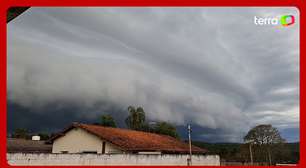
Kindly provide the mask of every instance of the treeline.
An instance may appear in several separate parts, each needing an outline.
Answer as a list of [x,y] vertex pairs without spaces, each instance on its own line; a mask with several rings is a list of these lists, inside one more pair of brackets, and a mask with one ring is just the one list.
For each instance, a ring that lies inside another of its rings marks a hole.
[[22,128],[19,128],[15,129],[13,133],[10,135],[8,136],[12,138],[25,139],[32,139],[30,138],[34,135],[36,135],[40,136],[41,141],[42,140],[47,140],[54,134],[49,135],[51,134],[45,132],[37,133],[31,133],[28,129]]
[[[175,126],[170,123],[163,121],[153,122],[149,123],[146,119],[146,115],[144,109],[141,107],[128,106],[127,110],[129,114],[127,118],[125,120],[126,127],[132,130],[142,131],[166,135],[179,139],[180,138]],[[95,123],[104,126],[113,127],[117,127],[117,125],[115,121],[111,115],[107,114],[106,115],[102,115],[100,118],[100,123]]]
[[[208,150],[209,150],[209,154],[216,154],[220,156],[222,161],[231,162],[251,162],[250,157],[250,155],[249,144],[239,143],[207,143],[198,141],[194,141],[193,144],[194,145],[204,148]],[[294,164],[298,163],[299,159],[299,142],[295,142],[297,143],[285,143],[272,145],[273,147],[271,151],[272,164],[274,165],[277,163],[281,163]],[[264,150],[261,149],[255,146],[252,147],[253,157],[253,161],[259,163],[268,163],[269,161],[268,157],[265,155]]]
[[[147,132],[155,133],[160,134],[167,135],[175,138],[180,139],[180,138],[175,126],[170,123],[164,121],[152,122],[149,123],[146,118],[146,114],[143,108],[139,107],[129,106],[127,109],[128,116],[125,120],[125,123],[128,129]],[[14,131],[10,137],[15,138],[27,139],[31,139],[32,135],[39,135],[41,138],[41,140],[46,140],[53,136],[55,134],[42,133],[34,134],[32,133],[28,130],[24,128],[19,128],[15,130]],[[103,114],[99,116],[98,121],[93,124],[109,127],[117,127],[117,125],[112,115],[107,114]]]

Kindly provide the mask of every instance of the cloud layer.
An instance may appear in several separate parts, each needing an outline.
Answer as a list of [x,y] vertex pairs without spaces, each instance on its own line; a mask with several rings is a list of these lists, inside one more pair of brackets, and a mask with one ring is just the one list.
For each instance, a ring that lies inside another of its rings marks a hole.
[[[270,123],[282,130],[299,128],[299,28],[298,13],[295,8],[32,8],[8,25],[8,100],[41,115],[59,110],[64,114],[67,107],[72,106],[76,108],[76,115],[85,120],[95,118],[103,112],[114,108],[119,109],[114,117],[119,118],[127,114],[121,114],[128,105],[136,105],[143,106],[150,120],[165,120],[180,126],[191,123],[202,129],[197,136],[209,139],[232,141],[240,141],[243,134],[250,128],[258,124]],[[288,13],[296,15],[297,24],[287,28],[271,26],[256,26],[253,22],[253,16],[274,17]],[[208,134],[203,130],[216,130]]]

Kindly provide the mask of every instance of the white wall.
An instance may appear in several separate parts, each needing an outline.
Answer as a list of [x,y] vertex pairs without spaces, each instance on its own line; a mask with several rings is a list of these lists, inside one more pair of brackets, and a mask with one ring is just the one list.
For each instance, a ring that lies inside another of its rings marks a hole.
[[[187,161],[188,155],[169,155],[171,154],[163,155],[148,155],[126,154],[105,154],[101,155],[97,154],[29,154],[14,153],[10,154],[7,154],[7,160],[10,165],[187,165]],[[192,161],[193,165],[207,165],[220,166],[220,159],[218,155],[193,155]]]
[[[54,141],[52,149],[52,153],[62,153],[62,151],[68,151],[68,153],[81,153],[84,151],[95,151],[98,153],[102,153],[102,145],[103,141],[98,137],[82,129],[78,128],[74,128],[66,133],[65,135],[59,138]],[[122,153],[122,151],[117,147],[111,144],[106,142],[106,147],[105,152],[108,153]]]

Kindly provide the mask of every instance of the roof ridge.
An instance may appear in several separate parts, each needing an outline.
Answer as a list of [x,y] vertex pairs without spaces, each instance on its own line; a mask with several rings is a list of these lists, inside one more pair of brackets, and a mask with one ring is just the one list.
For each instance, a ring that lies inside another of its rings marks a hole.
[[180,140],[177,139],[168,135],[160,134],[152,132],[148,132],[136,130],[134,130],[126,128],[121,128],[109,127],[100,125],[90,124],[81,123],[77,123],[75,124],[82,125],[93,126],[106,128],[109,129],[121,130],[123,131],[134,132],[146,134],[152,134],[158,136],[169,138],[173,138],[172,139],[180,141]]

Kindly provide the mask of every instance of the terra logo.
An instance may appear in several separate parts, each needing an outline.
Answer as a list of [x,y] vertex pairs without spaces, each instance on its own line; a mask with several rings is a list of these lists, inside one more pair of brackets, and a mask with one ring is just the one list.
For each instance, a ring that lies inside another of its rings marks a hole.
[[293,25],[295,22],[295,17],[292,15],[284,15],[280,17],[271,17],[273,18],[263,17],[265,18],[254,16],[254,24],[257,25],[281,25],[286,27],[287,26]]

